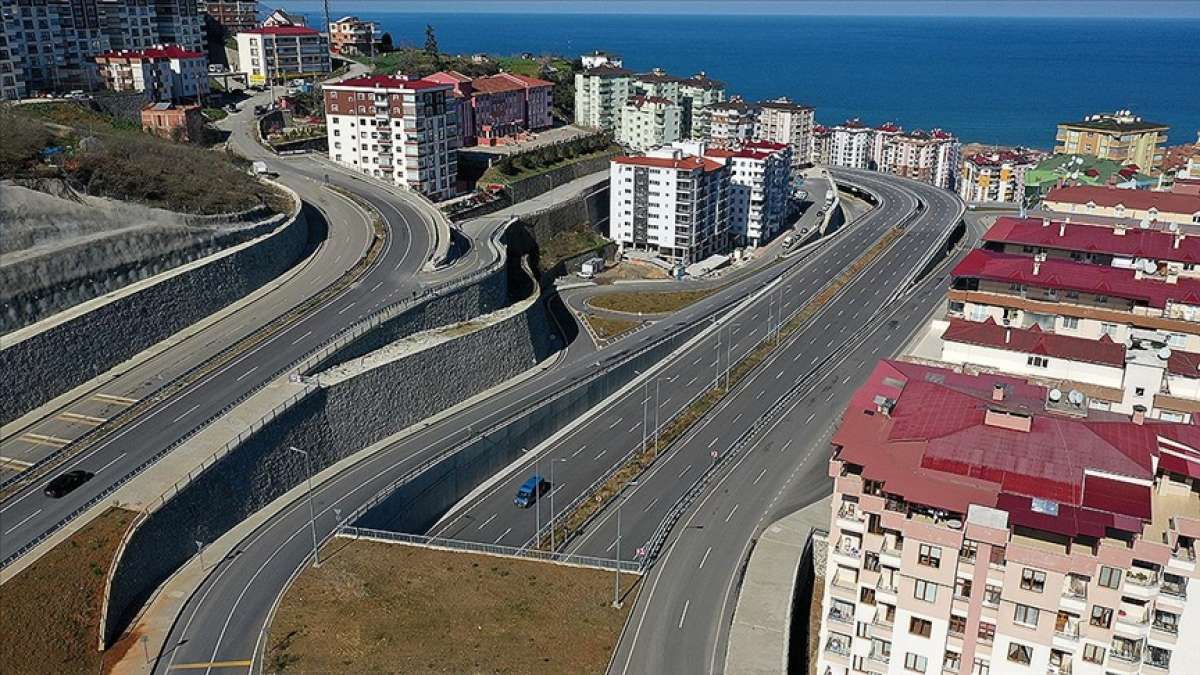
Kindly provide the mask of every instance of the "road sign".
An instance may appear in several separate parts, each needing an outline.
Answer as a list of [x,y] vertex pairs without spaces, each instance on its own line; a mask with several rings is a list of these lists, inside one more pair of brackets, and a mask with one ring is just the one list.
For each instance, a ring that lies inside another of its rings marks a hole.
[[710,455],[714,460],[717,459],[718,455],[718,451],[714,450],[710,451]]
[[637,558],[641,558],[645,556],[646,550],[645,552],[645,547],[638,547],[636,551],[635,556]]

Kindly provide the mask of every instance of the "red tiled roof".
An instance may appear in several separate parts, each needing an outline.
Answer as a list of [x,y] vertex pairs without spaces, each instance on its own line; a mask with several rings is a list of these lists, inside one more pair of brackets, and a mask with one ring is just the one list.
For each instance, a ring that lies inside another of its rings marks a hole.
[[777,151],[786,149],[788,145],[774,142],[759,140],[751,140],[742,144],[743,149],[757,149],[771,151]]
[[[965,513],[970,503],[1001,508],[1009,513],[1011,523],[1074,536],[1079,533],[1102,534],[1107,526],[1140,533],[1142,521],[1150,519],[1151,495],[1145,483],[1154,477],[1154,457],[1168,457],[1160,448],[1166,438],[1181,444],[1170,460],[1185,471],[1200,471],[1200,434],[1195,427],[1147,420],[1142,426],[1110,413],[1090,411],[1087,419],[1047,412],[1044,403],[1047,390],[1016,378],[997,375],[972,375],[907,362],[881,361],[863,386],[856,391],[833,438],[837,459],[863,467],[863,478],[882,481],[884,491],[927,506]],[[1029,416],[1029,432],[1006,428],[984,422],[991,409]],[[1034,498],[1056,502],[1057,516],[1032,508]],[[882,396],[893,402],[889,415],[878,411],[876,399]],[[1005,398],[999,402],[991,400],[994,385],[1005,387]]]
[[281,26],[259,27],[240,32],[247,33],[293,36],[302,35],[318,35],[321,33],[317,30],[306,26],[290,25]]
[[502,73],[496,77],[506,77],[521,83],[523,86],[536,88],[545,87],[553,87],[554,83],[537,78],[522,75],[514,73]]
[[440,87],[449,87],[449,84],[421,79],[409,79],[388,75],[374,75],[348,79],[336,83],[326,84],[323,88],[334,90],[342,88],[361,88],[384,89],[417,90]]
[[887,122],[877,127],[875,130],[890,133],[897,133],[903,130],[902,128],[890,122]]
[[1168,371],[1172,374],[1193,378],[1200,378],[1200,353],[1195,353],[1172,349],[1170,357],[1168,359]]
[[983,236],[983,241],[1034,246],[1087,253],[1100,253],[1128,257],[1191,263],[1200,263],[1200,236],[1181,236],[1176,247],[1176,237],[1168,232],[1147,228],[1127,228],[1124,234],[1116,234],[1116,228],[1103,226],[1055,221],[1044,227],[1041,219],[1028,218],[1024,219],[1006,216],[998,219]]
[[485,94],[496,94],[500,93],[522,91],[525,87],[520,83],[500,75],[475,78],[471,82],[472,88],[477,92]]
[[952,271],[952,277],[976,278],[1011,283],[1018,283],[1036,287],[1092,293],[1144,302],[1155,308],[1164,308],[1169,301],[1200,305],[1200,281],[1182,277],[1175,284],[1147,276],[1136,280],[1134,270],[1117,268],[1052,258],[1042,261],[1038,275],[1033,274],[1033,261],[1027,256],[1008,254],[982,249],[974,249]]
[[1000,326],[990,318],[982,322],[951,319],[942,340],[976,345],[1016,352],[1056,357],[1070,360],[1119,367],[1123,367],[1125,356],[1125,346],[1114,342],[1106,334],[1098,340],[1082,338],[1041,331],[1036,325],[1028,329]]
[[723,164],[714,160],[694,156],[686,155],[678,159],[666,157],[632,156],[615,157],[612,161],[619,164],[660,168],[666,168],[682,170],[689,170],[700,169],[707,172],[714,171],[722,168]]
[[1156,207],[1160,213],[1174,213],[1191,214],[1200,213],[1200,196],[1158,191],[1123,189],[1106,186],[1095,186],[1079,185],[1052,188],[1043,200],[1047,202],[1057,202],[1083,205],[1090,203],[1103,207],[1114,207],[1120,204],[1130,209],[1145,210]]
[[458,83],[471,82],[473,78],[457,71],[439,71],[422,78],[430,81],[448,83]]
[[639,108],[647,104],[670,105],[676,105],[672,100],[661,97],[653,96],[648,96],[637,95],[629,97],[626,101],[627,105],[632,105]]
[[205,58],[206,56],[203,52],[186,49],[176,44],[167,44],[139,50],[132,50],[110,51],[99,54],[96,58],[151,58],[184,59]]

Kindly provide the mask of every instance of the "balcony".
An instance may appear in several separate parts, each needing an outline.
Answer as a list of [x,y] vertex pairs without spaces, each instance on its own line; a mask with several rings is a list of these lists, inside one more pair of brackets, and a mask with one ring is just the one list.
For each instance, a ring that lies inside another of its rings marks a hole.
[[835,605],[828,613],[828,618],[832,621],[847,624],[853,624],[854,620],[852,609],[848,611]]
[[825,653],[849,658],[850,654],[850,637],[838,634],[833,634],[828,639],[825,646]]
[[1161,583],[1160,590],[1162,595],[1186,600],[1187,596],[1186,591],[1186,580],[1176,580],[1165,578]]

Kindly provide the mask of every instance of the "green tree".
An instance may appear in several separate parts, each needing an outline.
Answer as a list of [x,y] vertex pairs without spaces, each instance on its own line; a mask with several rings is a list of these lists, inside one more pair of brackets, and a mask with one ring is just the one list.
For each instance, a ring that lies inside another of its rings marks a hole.
[[438,60],[440,53],[436,37],[433,26],[428,23],[425,30],[425,39],[424,52]]
[[388,53],[394,51],[394,46],[393,39],[389,32],[384,32],[380,41],[380,53]]

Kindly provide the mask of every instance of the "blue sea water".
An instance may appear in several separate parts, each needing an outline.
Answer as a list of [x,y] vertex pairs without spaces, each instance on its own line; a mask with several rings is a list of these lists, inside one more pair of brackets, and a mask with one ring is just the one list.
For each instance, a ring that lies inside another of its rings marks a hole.
[[[785,96],[814,105],[819,122],[832,124],[857,116],[874,125],[890,120],[909,128],[945,127],[965,141],[1052,147],[1056,122],[1127,107],[1144,118],[1171,125],[1170,144],[1195,142],[1200,123],[1200,52],[1195,47],[1200,19],[1138,19],[847,17],[786,15],[520,14],[417,13],[383,2],[331,2],[334,12],[350,13],[379,22],[397,44],[422,45],[426,23],[434,26],[441,50],[454,53],[556,53],[574,55],[597,49],[622,53],[626,67],[641,71],[658,66],[680,76],[702,70],[728,84],[728,91],[752,99]],[[311,25],[320,23],[320,2],[293,0],[284,6],[308,14]]]

